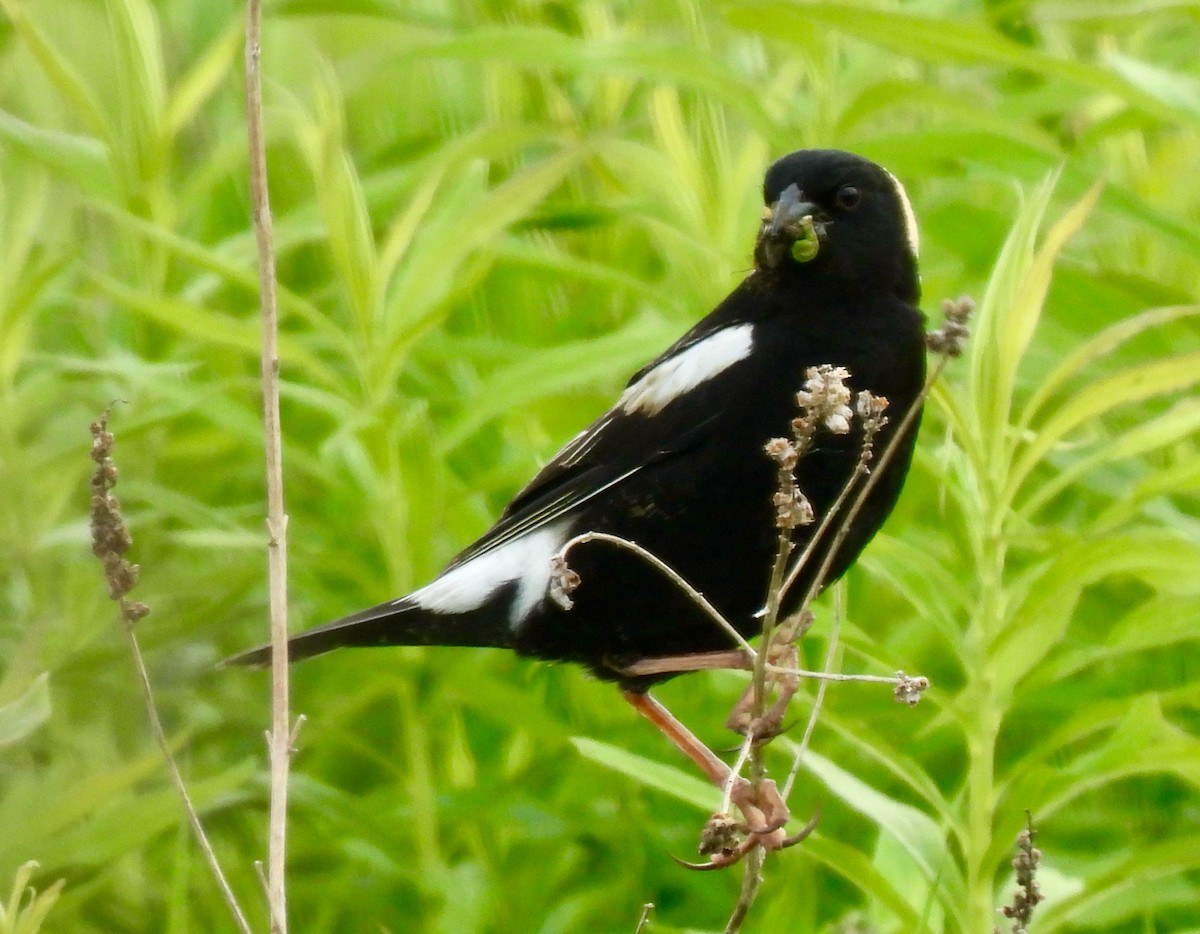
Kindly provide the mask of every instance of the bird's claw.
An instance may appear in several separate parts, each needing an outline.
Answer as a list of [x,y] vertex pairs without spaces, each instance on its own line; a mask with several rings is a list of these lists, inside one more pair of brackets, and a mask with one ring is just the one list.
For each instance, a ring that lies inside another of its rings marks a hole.
[[[801,830],[790,836],[783,835],[783,824],[763,831],[752,830],[745,824],[735,822],[726,814],[716,814],[710,819],[702,833],[701,854],[711,856],[707,862],[690,862],[671,856],[683,868],[695,871],[708,871],[728,868],[738,863],[757,846],[769,851],[778,851],[797,845],[811,834],[819,822],[821,811],[819,806],[813,816]],[[745,837],[737,842],[737,836],[743,833]],[[772,781],[771,790],[778,797]]]
[[746,831],[752,835],[764,836],[772,834],[785,826],[790,818],[790,810],[780,794],[775,782],[769,779],[761,781],[756,787],[750,780],[738,777],[730,791],[730,801],[737,806],[745,819]]

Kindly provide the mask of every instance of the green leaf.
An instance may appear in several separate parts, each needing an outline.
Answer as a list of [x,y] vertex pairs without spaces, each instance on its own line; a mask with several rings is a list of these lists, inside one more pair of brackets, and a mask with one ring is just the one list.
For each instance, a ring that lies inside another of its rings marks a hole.
[[1057,171],[1042,183],[1018,214],[990,276],[985,294],[976,311],[968,353],[970,368],[969,384],[973,405],[963,413],[972,416],[964,426],[979,447],[983,475],[992,477],[997,487],[1005,474],[1009,460],[1007,427],[1009,423],[1017,371],[1030,334],[1042,312],[1039,304],[1018,303],[1025,281],[1036,261],[1034,250],[1038,231],[1058,176]]
[[1088,791],[1133,775],[1162,773],[1174,775],[1192,787],[1193,791],[1200,789],[1200,739],[1170,722],[1163,715],[1157,695],[1149,694],[1140,697],[1131,705],[1125,718],[1099,747],[1075,758],[1069,766],[1061,771],[1061,783],[1058,792],[1040,807],[1046,817],[1053,815]]
[[1033,489],[1028,500],[1019,507],[1019,515],[1027,521],[1041,508],[1088,473],[1107,464],[1131,460],[1179,443],[1200,433],[1200,399],[1184,398],[1166,412],[1110,439],[1105,440],[1079,460],[1071,464],[1047,482]]
[[830,760],[809,750],[804,760],[806,768],[826,785],[829,791],[859,813],[867,817],[896,839],[912,859],[931,887],[938,883],[940,900],[957,913],[963,900],[963,883],[956,867],[947,863],[946,856],[947,848],[946,835],[933,819],[924,813],[879,791],[855,775],[836,765]]
[[[97,273],[92,282],[114,302],[126,310],[158,324],[167,329],[209,345],[238,350],[253,357],[261,353],[261,327],[255,318],[222,314],[188,301],[167,295],[153,295]],[[328,385],[338,382],[340,378],[301,342],[284,333],[279,340],[280,356],[285,374],[292,367],[297,367],[313,380]]]
[[51,703],[49,689],[49,672],[44,672],[39,675],[14,699],[0,706],[0,748],[17,743],[28,736],[48,721],[51,713]]
[[1037,428],[1032,440],[1023,448],[1012,467],[1007,488],[1013,497],[1034,469],[1056,445],[1072,433],[1122,406],[1160,396],[1185,391],[1200,382],[1200,351],[1129,366],[1118,372],[1101,378],[1075,392]]
[[446,451],[452,450],[490,421],[506,412],[519,410],[540,399],[599,383],[609,383],[631,371],[646,359],[648,347],[662,346],[669,342],[675,328],[651,316],[645,316],[626,327],[602,337],[515,355],[518,362],[491,374],[487,380],[487,393],[479,404],[464,412],[446,431],[440,445]]
[[106,199],[112,199],[115,187],[115,176],[111,166],[110,153],[105,144],[93,137],[59,131],[33,125],[5,111],[0,111],[0,139],[7,141],[29,158],[71,183],[90,196]]
[[1115,51],[1109,51],[1104,56],[1104,62],[1129,83],[1148,97],[1154,98],[1179,113],[1189,115],[1195,120],[1200,120],[1200,80],[1181,72],[1173,71],[1127,56]]
[[173,141],[187,125],[196,118],[198,112],[228,78],[231,67],[237,60],[237,52],[242,49],[244,42],[244,24],[235,20],[217,37],[179,80],[171,91],[164,115],[164,133]]
[[1119,575],[1140,578],[1153,585],[1168,586],[1175,580],[1186,589],[1200,586],[1200,548],[1172,535],[1128,532],[1124,534],[1085,539],[1058,549],[1052,559],[1044,563],[1027,585],[1027,597],[1010,611],[991,646],[988,666],[991,684],[1002,702],[1006,702],[1016,687],[1058,643],[1072,618],[1084,588],[1110,577]]
[[977,65],[982,63],[1031,72],[1090,91],[1112,94],[1150,113],[1166,119],[1177,119],[1186,113],[1128,80],[1124,75],[1017,43],[987,24],[943,16],[932,16],[873,5],[807,0],[792,3],[766,2],[735,2],[726,2],[727,16],[735,25],[756,31],[772,39],[806,41],[813,31],[828,26],[901,55],[955,65]]
[[571,738],[571,742],[584,757],[626,776],[647,787],[657,790],[710,814],[717,810],[721,802],[721,794],[715,787],[677,768],[660,763],[635,754],[616,746],[589,738],[576,736]]
[[834,871],[872,900],[872,904],[891,912],[899,926],[896,930],[911,931],[920,931],[920,916],[906,896],[910,893],[897,890],[890,880],[858,849],[828,836],[823,836],[819,830],[803,842],[804,853]]
[[164,167],[166,139],[163,133],[167,94],[165,69],[157,11],[145,0],[107,0],[106,5],[117,57],[114,73],[121,91],[121,133],[112,143],[124,155],[121,164],[129,186],[133,191],[160,177]]
[[1151,598],[1124,615],[1113,629],[1107,633],[1102,642],[1074,649],[1038,667],[1028,683],[1030,689],[1052,686],[1078,674],[1086,668],[1111,660],[1150,650],[1179,645],[1181,651],[1188,651],[1186,644],[1200,639],[1195,620],[1195,596],[1167,594]]
[[1146,332],[1165,328],[1174,322],[1200,314],[1200,305],[1185,305],[1152,309],[1119,321],[1072,348],[1052,369],[1039,379],[1022,412],[1021,426],[1026,429],[1053,396],[1065,388],[1070,381],[1132,339]]
[[96,99],[93,89],[78,73],[68,58],[53,45],[45,33],[28,14],[29,4],[14,0],[0,0],[0,4],[10,23],[54,85],[71,103],[82,121],[89,126],[92,134],[112,139],[112,129]]
[[[1037,931],[1112,930],[1121,927],[1140,928],[1146,918],[1156,918],[1166,909],[1191,909],[1200,901],[1200,892],[1188,879],[1200,866],[1200,854],[1192,837],[1149,842],[1134,848],[1118,848],[1108,860],[1098,854],[1087,862],[1086,885],[1076,893],[1047,905],[1037,915]],[[1184,929],[1177,934],[1189,934]]]
[[65,880],[59,880],[40,893],[33,889],[30,882],[39,865],[36,861],[27,861],[16,870],[7,905],[0,901],[0,934],[38,934],[47,915],[58,899],[65,885]]

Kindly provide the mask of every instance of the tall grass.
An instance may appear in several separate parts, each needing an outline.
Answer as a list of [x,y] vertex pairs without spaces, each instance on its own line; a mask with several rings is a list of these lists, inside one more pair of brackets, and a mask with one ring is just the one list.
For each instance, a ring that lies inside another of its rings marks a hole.
[[[795,805],[825,805],[818,834],[768,865],[756,930],[989,931],[1008,895],[1011,847],[1030,810],[1045,854],[1037,932],[1200,930],[1198,607],[1200,592],[1200,334],[1195,257],[1200,253],[1200,102],[1195,11],[1173,4],[681,3],[669,4],[275,3],[266,20],[267,115],[281,282],[283,391],[294,620],[313,624],[419,585],[476,534],[553,449],[605,406],[625,377],[718,300],[746,269],[763,166],[798,146],[838,145],[880,160],[905,181],[921,219],[927,306],[965,291],[982,298],[979,332],[934,399],[902,506],[845,584],[844,667],[925,673],[935,681],[927,703],[909,711],[866,685],[830,689]],[[253,231],[249,222],[240,72],[241,7],[219,2],[0,0],[0,695],[0,887],[36,858],[38,890],[66,879],[44,929],[86,932],[207,930],[224,909],[197,856],[142,718],[136,686],[86,543],[87,423],[114,398],[125,505],[151,615],[140,628],[173,740],[241,900],[267,922],[252,861],[265,855],[267,679],[211,667],[266,633]],[[289,896],[298,930],[630,931],[649,900],[656,930],[716,928],[736,897],[736,877],[683,875],[666,856],[691,848],[705,798],[604,684],[497,652],[405,649],[335,655],[295,669],[294,704],[310,718],[295,765]],[[714,673],[667,684],[664,699],[714,743],[740,681]],[[806,643],[816,665],[830,624],[827,608]]]

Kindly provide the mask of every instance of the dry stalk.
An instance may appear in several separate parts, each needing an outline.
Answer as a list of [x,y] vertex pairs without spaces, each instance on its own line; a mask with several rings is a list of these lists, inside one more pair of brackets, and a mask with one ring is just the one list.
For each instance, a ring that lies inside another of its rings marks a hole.
[[278,324],[273,228],[269,199],[260,68],[262,15],[261,0],[248,0],[245,62],[249,158],[253,219],[258,250],[262,328],[262,378],[267,496],[268,559],[272,676],[272,714],[269,734],[270,792],[267,885],[272,934],[287,934],[286,884],[286,813],[292,730],[289,709],[286,536],[288,519],[284,509],[279,393]]
[[756,652],[747,641],[699,591],[677,572],[656,555],[636,543],[612,534],[599,532],[586,532],[568,539],[552,559],[552,573],[549,596],[562,607],[569,610],[573,604],[569,594],[579,582],[578,575],[571,571],[566,561],[566,556],[575,546],[595,541],[601,541],[629,550],[660,571],[684,593],[736,642],[750,659],[756,658]]
[[115,440],[108,428],[109,411],[105,410],[97,421],[90,425],[93,442],[90,456],[97,465],[91,480],[91,498],[90,521],[93,553],[103,564],[110,597],[118,603],[121,621],[134,663],[153,736],[163,756],[172,782],[182,801],[190,826],[238,928],[242,934],[251,934],[251,929],[227,880],[183,779],[160,718],[150,678],[136,633],[136,624],[151,611],[144,603],[129,600],[127,596],[137,582],[140,567],[130,563],[124,556],[133,542],[124,520],[119,500],[112,492],[118,480],[118,470],[111,456]]

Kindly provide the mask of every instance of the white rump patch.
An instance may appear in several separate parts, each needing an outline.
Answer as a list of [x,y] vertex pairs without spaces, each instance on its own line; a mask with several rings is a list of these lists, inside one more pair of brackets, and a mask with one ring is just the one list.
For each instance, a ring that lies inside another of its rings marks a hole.
[[517,582],[517,590],[510,612],[510,623],[515,629],[547,592],[551,571],[551,559],[566,540],[565,523],[556,523],[518,536],[451,569],[429,584],[403,599],[435,613],[463,613],[478,609],[499,589],[509,583]]
[[905,189],[901,182],[892,173],[886,172],[893,185],[904,216],[906,237],[911,254],[915,258],[919,258],[919,231],[914,211]]
[[671,402],[748,356],[753,348],[752,325],[743,324],[715,332],[658,365],[625,390],[617,404],[628,414],[640,412],[650,416],[656,415]]

